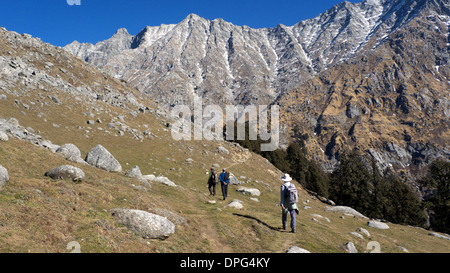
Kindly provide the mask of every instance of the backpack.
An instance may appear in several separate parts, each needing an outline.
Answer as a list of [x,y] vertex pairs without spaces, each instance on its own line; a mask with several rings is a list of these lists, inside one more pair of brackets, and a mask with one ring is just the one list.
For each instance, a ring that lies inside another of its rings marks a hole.
[[285,196],[287,203],[293,204],[291,203],[297,203],[298,201],[298,193],[296,187],[291,182],[289,185],[285,187]]
[[210,184],[217,184],[218,182],[218,178],[217,173],[213,171],[210,176],[209,181]]

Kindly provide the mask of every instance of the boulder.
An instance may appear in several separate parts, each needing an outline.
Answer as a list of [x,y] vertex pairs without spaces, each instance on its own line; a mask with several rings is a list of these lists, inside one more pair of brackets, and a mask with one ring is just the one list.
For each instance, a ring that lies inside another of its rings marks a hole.
[[148,181],[154,181],[156,178],[156,176],[152,174],[150,175],[143,175],[142,178]]
[[380,222],[375,220],[370,220],[372,221],[368,221],[368,226],[371,227],[379,229],[389,229],[389,226],[385,223]]
[[[53,152],[53,153],[57,153],[56,152],[60,147],[61,146],[52,143],[52,142],[48,140],[44,140],[38,144],[41,147],[49,150]],[[25,134],[27,135],[28,133],[26,132]]]
[[75,182],[80,182],[84,180],[85,176],[84,172],[80,169],[76,167],[69,165],[63,165],[58,167],[57,167],[50,170],[45,173],[45,176],[47,176],[53,179],[70,180],[74,181]]
[[103,169],[110,172],[120,172],[122,171],[122,167],[120,164],[108,150],[101,145],[96,145],[87,155],[85,161],[91,165],[101,169]]
[[291,246],[287,251],[286,253],[311,253],[311,252],[302,248],[295,246]]
[[450,236],[446,234],[445,235],[434,232],[430,232],[428,235],[436,237],[441,239],[450,240]]
[[162,176],[157,176],[159,177],[156,177],[153,181],[160,183],[161,183],[168,186],[177,187],[177,185],[166,177]]
[[165,239],[175,232],[175,225],[169,220],[165,217],[144,211],[140,210],[130,209],[119,208],[110,210],[112,215],[118,223],[122,224],[132,231],[147,239]]
[[351,241],[349,242],[345,245],[345,249],[350,253],[358,253],[358,252],[354,244]]
[[9,140],[9,138],[7,134],[5,132],[1,131],[0,132],[0,141],[1,141],[5,142]]
[[125,172],[125,175],[129,177],[136,178],[143,178],[143,176],[140,170],[139,166],[136,166],[131,169]]
[[9,180],[9,175],[7,169],[0,165],[0,190]]
[[242,193],[245,194],[249,194],[253,196],[260,196],[260,191],[258,189],[254,188],[249,188],[241,186],[237,189],[237,191]]
[[362,228],[358,228],[357,231],[358,232],[362,233],[364,235],[368,238],[372,237],[371,236],[370,234],[366,229]]
[[76,146],[73,144],[65,144],[61,146],[56,150],[56,153],[61,153],[66,159],[66,160],[78,163],[82,163],[86,162],[81,158],[81,153],[77,146]]
[[236,208],[234,209],[239,209],[239,210],[243,208],[243,206],[242,201],[241,201],[237,199],[233,199],[235,200],[231,200],[233,201],[224,207]]
[[334,207],[329,207],[325,210],[328,211],[339,213],[351,214],[351,215],[359,217],[366,219],[368,219],[367,217],[350,207],[344,206],[332,206]]
[[216,151],[218,153],[222,153],[228,155],[230,153],[227,149],[222,146],[219,146]]
[[230,173],[229,180],[230,178],[229,184],[232,185],[237,185],[242,183],[241,181],[237,179],[235,175],[232,173]]

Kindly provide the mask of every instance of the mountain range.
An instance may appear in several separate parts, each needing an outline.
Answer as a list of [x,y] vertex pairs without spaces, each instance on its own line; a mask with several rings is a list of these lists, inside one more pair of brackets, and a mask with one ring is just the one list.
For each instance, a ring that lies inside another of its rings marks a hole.
[[273,28],[253,29],[247,26],[237,26],[220,19],[209,21],[192,13],[178,24],[146,27],[136,35],[130,35],[126,29],[119,29],[110,39],[93,44],[74,42],[63,48],[75,55],[154,98],[157,102],[168,107],[192,102],[194,98],[201,97],[205,104],[280,104],[282,141],[286,144],[298,140],[299,135],[308,135],[308,149],[310,156],[322,162],[326,170],[335,169],[343,150],[356,149],[376,160],[381,170],[392,168],[406,171],[410,177],[418,174],[419,170],[438,157],[450,158],[448,123],[449,113],[448,91],[450,87],[448,60],[449,50],[450,3],[444,0],[367,0],[359,3],[342,2],[312,19],[301,21],[292,26],[279,25]]

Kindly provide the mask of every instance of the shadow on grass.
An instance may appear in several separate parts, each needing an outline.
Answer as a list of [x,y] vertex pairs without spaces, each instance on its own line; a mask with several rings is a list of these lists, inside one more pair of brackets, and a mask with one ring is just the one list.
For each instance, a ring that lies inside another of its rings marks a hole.
[[268,224],[264,222],[259,219],[249,215],[245,215],[236,213],[233,213],[233,215],[246,218],[249,219],[254,220],[260,224],[263,225],[272,230],[280,232],[289,232],[285,230],[284,230],[280,227],[275,227],[271,226]]

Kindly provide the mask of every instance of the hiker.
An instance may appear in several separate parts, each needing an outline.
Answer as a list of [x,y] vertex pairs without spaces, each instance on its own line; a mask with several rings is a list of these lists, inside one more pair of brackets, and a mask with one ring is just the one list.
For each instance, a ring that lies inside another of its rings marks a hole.
[[280,196],[281,196],[281,200],[280,204],[282,209],[282,220],[283,230],[286,230],[287,220],[287,214],[289,213],[291,217],[291,221],[290,225],[292,234],[296,232],[296,214],[299,214],[297,203],[298,201],[298,194],[294,184],[290,182],[292,179],[289,174],[285,174],[282,178],[283,184],[281,187],[281,191]]
[[230,181],[229,175],[228,171],[227,173],[225,167],[219,177],[220,183],[221,181],[221,186],[222,190],[223,200],[225,200],[227,196],[228,188],[229,181]]
[[209,176],[207,184],[208,184],[208,188],[210,192],[210,195],[215,196],[216,194],[216,184],[218,183],[218,179],[217,172],[213,169],[215,168],[211,168],[211,172]]

